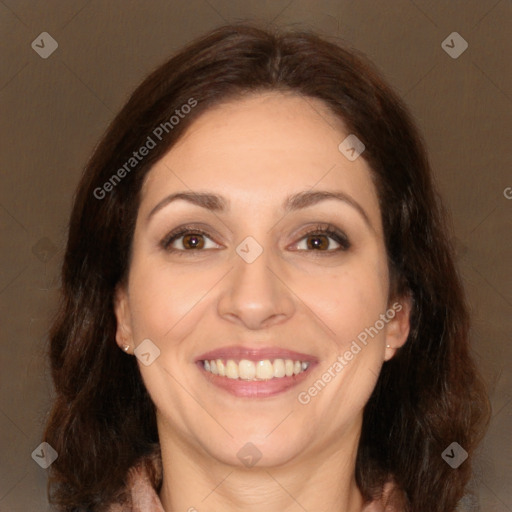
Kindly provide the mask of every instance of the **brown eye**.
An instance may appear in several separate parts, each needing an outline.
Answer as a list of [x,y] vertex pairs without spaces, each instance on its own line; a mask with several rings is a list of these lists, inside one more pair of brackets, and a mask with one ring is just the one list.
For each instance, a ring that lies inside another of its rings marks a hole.
[[323,235],[310,235],[305,238],[308,240],[307,245],[308,249],[328,249],[329,247],[329,241],[327,236]]
[[195,249],[199,249],[203,248],[205,244],[201,234],[188,234],[183,236],[183,246],[187,248],[190,247],[187,245],[191,243],[190,248]]
[[[207,232],[204,231],[197,228],[191,228],[183,227],[170,233],[162,240],[160,244],[165,251],[174,252],[190,252],[195,251],[202,252],[202,249],[215,248],[218,247],[206,247],[205,239],[211,239]],[[170,247],[180,240],[181,239],[182,248],[176,247]]]
[[[327,254],[335,253],[349,249],[351,245],[346,235],[342,232],[332,226],[316,226],[314,229],[304,234],[300,241],[306,240],[306,248],[304,249],[299,248],[299,250],[308,252],[329,253]],[[337,247],[331,248],[333,240],[339,246]],[[295,246],[298,247],[300,243]]]

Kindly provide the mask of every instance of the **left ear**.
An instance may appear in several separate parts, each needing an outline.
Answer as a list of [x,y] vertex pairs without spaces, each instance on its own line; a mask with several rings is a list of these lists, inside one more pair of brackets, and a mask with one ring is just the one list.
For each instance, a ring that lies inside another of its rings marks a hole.
[[388,309],[389,314],[387,314],[390,318],[393,310],[395,314],[387,324],[385,341],[386,345],[385,354],[385,361],[390,360],[395,354],[397,350],[404,345],[407,340],[410,330],[410,315],[412,307],[412,297],[410,294],[396,300]]

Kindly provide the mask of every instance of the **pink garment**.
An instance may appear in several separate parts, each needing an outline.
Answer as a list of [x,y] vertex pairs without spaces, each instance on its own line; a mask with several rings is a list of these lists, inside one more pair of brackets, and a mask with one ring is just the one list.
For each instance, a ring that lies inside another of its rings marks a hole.
[[[154,484],[159,488],[162,478],[162,465],[160,451],[155,450],[155,452],[140,463],[129,469],[126,489],[127,493],[126,497],[127,501],[110,505],[106,512],[165,512],[156,490]],[[156,482],[152,483],[150,476],[145,466],[145,462],[150,463],[154,469]]]
[[[155,450],[155,453],[145,459],[154,468],[155,482],[156,488],[154,487],[150,477],[143,461],[129,470],[128,479],[125,490],[127,491],[126,496],[127,501],[110,505],[106,512],[165,512],[156,490],[160,487],[162,479],[162,464],[160,452]],[[386,504],[388,498],[393,486],[387,483],[384,488],[383,496],[381,500],[369,503],[364,507],[362,512],[396,512],[396,508]]]

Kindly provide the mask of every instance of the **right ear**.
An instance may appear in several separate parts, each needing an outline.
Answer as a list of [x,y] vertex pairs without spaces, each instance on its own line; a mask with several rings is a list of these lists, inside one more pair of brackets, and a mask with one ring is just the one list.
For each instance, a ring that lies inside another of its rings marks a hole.
[[129,301],[129,296],[125,286],[123,285],[117,285],[114,298],[114,310],[117,322],[116,335],[116,342],[120,348],[125,352],[124,348],[128,345],[133,349],[133,340],[131,322],[131,315]]

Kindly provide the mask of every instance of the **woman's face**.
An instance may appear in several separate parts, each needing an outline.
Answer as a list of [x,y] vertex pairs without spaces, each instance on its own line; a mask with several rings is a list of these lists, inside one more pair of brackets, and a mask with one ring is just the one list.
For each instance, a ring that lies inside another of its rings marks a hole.
[[[346,446],[356,447],[364,407],[374,387],[382,364],[404,343],[409,330],[407,304],[388,301],[389,277],[377,194],[365,160],[338,146],[349,135],[319,100],[274,92],[254,95],[219,106],[201,115],[180,140],[150,172],[143,188],[133,241],[133,254],[127,288],[117,291],[118,344],[131,343],[136,352],[142,378],[156,407],[160,438],[171,440],[199,455],[236,465],[251,465],[250,457],[267,466],[310,459]],[[168,199],[176,193],[212,195],[216,198],[180,199]],[[190,224],[189,233],[172,239],[168,233]],[[322,232],[329,227],[335,234]]]

